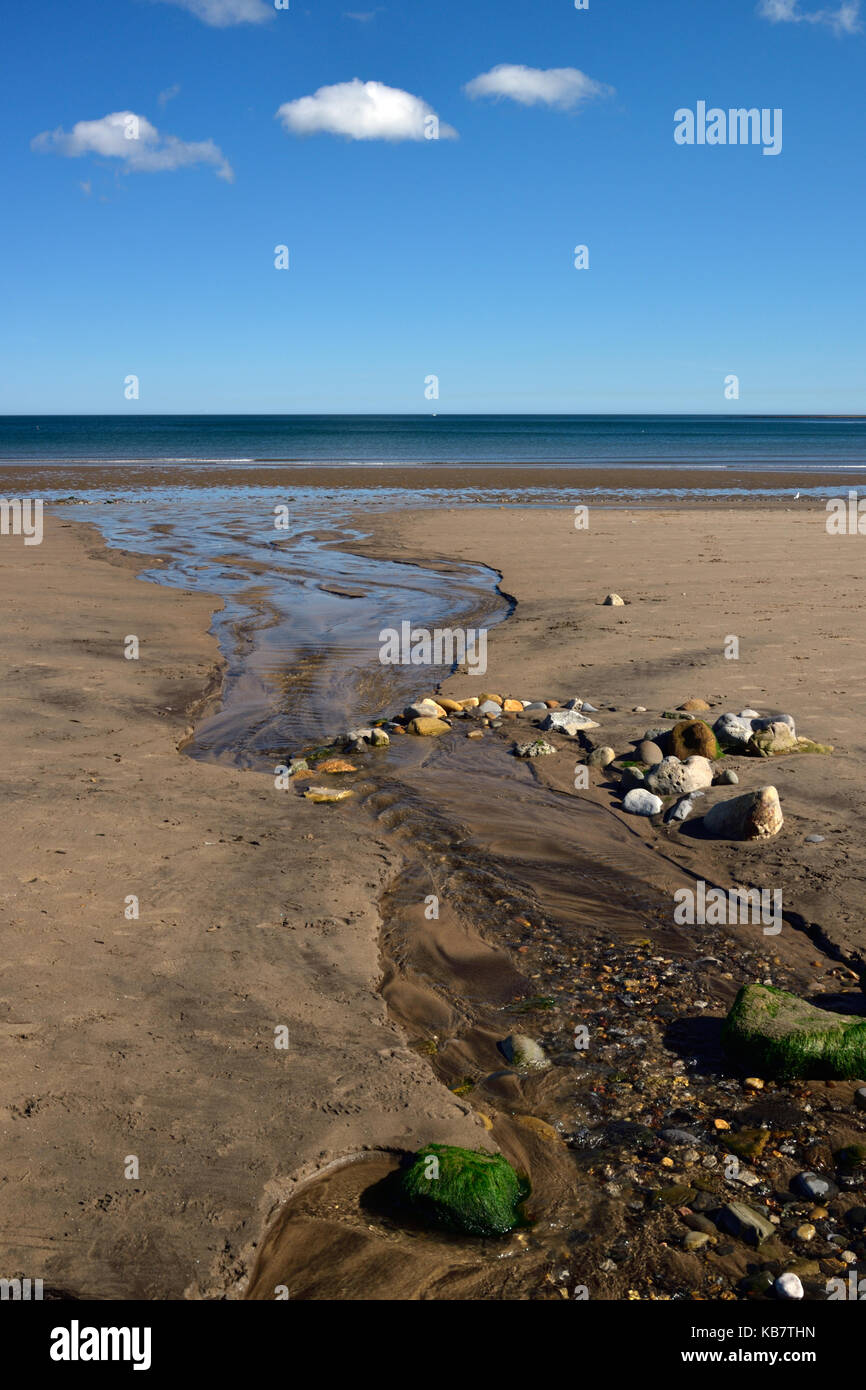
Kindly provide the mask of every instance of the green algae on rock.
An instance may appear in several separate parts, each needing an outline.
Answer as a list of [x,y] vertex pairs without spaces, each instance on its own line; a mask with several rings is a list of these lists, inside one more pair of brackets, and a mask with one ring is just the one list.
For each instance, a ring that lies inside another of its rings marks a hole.
[[714,761],[721,755],[721,749],[714,732],[705,721],[698,719],[679,721],[670,733],[670,747],[672,754],[684,762],[690,756],[697,755]]
[[722,1040],[729,1054],[750,1067],[756,1067],[761,1075],[781,1079],[804,1078],[841,1079],[866,1077],[866,1020],[860,1017],[828,1012],[812,1005],[792,994],[774,987],[755,984],[742,987],[723,1025]]
[[529,1191],[529,1182],[521,1178],[502,1155],[431,1143],[417,1152],[409,1168],[400,1175],[400,1189],[402,1197],[422,1219],[431,1224],[477,1236],[505,1235],[523,1220],[519,1208]]

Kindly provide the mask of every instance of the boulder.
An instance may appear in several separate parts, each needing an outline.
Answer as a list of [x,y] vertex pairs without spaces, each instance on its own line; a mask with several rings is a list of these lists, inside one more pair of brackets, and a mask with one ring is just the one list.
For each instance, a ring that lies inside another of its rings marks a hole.
[[583,730],[599,727],[598,723],[576,710],[557,709],[548,713],[541,726],[543,730],[559,732],[574,737]]
[[716,736],[708,724],[698,719],[680,721],[670,732],[670,752],[682,761],[693,755],[697,755],[710,760],[716,759],[721,752]]
[[720,745],[724,749],[744,750],[754,731],[754,721],[751,717],[747,717],[729,712],[721,715],[713,725],[713,730]]
[[528,1182],[521,1178],[502,1155],[431,1143],[418,1152],[411,1163],[399,1176],[399,1197],[417,1216],[432,1225],[479,1237],[502,1236],[512,1230],[521,1220],[520,1205],[529,1192]]
[[663,808],[663,802],[658,796],[640,787],[636,787],[626,793],[622,803],[624,810],[628,813],[647,817],[659,814]]
[[723,1025],[722,1040],[727,1052],[740,1063],[764,1077],[785,1080],[797,1078],[830,1079],[860,1078],[866,1074],[866,1021],[861,1017],[832,1013],[814,1006],[792,994],[774,987],[754,984],[741,988]]
[[665,758],[647,774],[646,782],[649,790],[661,796],[675,795],[680,796],[712,785],[712,765],[706,758],[695,755],[690,757],[684,762],[673,756]]
[[703,816],[703,827],[710,834],[718,838],[734,840],[755,840],[773,837],[780,831],[784,823],[778,793],[775,787],[769,786],[715,803]]

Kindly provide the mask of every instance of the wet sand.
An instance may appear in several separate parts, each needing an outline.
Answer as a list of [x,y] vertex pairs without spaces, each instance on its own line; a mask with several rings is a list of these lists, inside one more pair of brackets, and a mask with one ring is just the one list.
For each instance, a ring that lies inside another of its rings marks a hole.
[[[443,691],[589,698],[618,752],[669,707],[697,694],[721,708],[786,709],[804,733],[838,747],[832,759],[780,759],[772,764],[788,824],[769,846],[713,845],[624,816],[604,774],[593,774],[588,793],[574,790],[572,747],[530,768],[508,751],[523,716],[483,739],[396,740],[392,754],[359,757],[354,804],[331,809],[276,795],[266,774],[192,761],[175,750],[221,663],[206,628],[213,601],[136,582],[132,556],[112,565],[89,529],[54,523],[41,549],[2,553],[4,591],[22,626],[3,641],[15,701],[5,727],[7,781],[20,805],[3,997],[6,1004],[4,1145],[10,1153],[2,1225],[7,1262],[90,1297],[273,1296],[280,1284],[295,1298],[557,1298],[585,1284],[593,1298],[723,1296],[749,1268],[747,1249],[684,1255],[679,1217],[647,1193],[678,1174],[663,1167],[658,1135],[665,1124],[755,1123],[755,1102],[718,1054],[718,1024],[743,979],[761,976],[855,1012],[860,996],[848,966],[863,945],[856,905],[862,868],[857,833],[863,748],[854,698],[861,683],[858,538],[826,537],[823,510],[592,511],[589,532],[574,532],[572,508],[491,510],[459,506],[360,518],[373,537],[351,548],[453,574],[455,563],[493,567],[518,608],[492,631],[485,677],[450,677]],[[433,1139],[499,1148],[533,1179],[532,1228],[492,1247],[408,1229],[376,1194],[399,1153]],[[671,891],[697,877],[783,885],[789,921],[772,943],[745,928],[688,932],[671,924]],[[787,1126],[796,1143],[837,1144],[863,1132],[841,1084]],[[517,1026],[543,1040],[556,1065],[533,1078],[505,1067],[496,1042]],[[160,666],[123,662],[111,642],[143,630],[162,644]],[[776,1159],[768,1180],[784,1184],[806,1160],[798,1149]],[[743,789],[768,781],[766,764],[737,760]],[[792,1096],[771,1086],[775,1143],[787,1142],[779,1115]],[[140,888],[143,907],[140,922],[123,921],[123,899]],[[574,1026],[586,1020],[594,1034],[589,1054],[574,1052]],[[142,1179],[123,1180],[123,1157],[143,1150]],[[366,1152],[368,1159],[304,1183],[335,1160]],[[272,1029],[290,1027],[289,1078]],[[14,1224],[23,1189],[29,1198],[27,1237]],[[51,739],[51,781],[32,775]],[[723,658],[727,634],[741,637],[740,661]],[[610,588],[629,599],[625,609],[599,606]],[[53,651],[49,688],[34,653]],[[112,835],[110,868],[92,839]],[[441,900],[437,920],[423,911],[429,893]],[[57,871],[57,848],[74,861]]]

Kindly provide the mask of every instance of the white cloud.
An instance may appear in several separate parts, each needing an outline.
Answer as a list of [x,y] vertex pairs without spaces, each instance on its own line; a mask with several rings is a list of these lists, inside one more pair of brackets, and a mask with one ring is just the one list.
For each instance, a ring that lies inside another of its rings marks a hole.
[[505,97],[527,106],[539,104],[568,109],[593,98],[612,94],[613,88],[596,81],[575,68],[562,68],[543,70],[520,65],[502,64],[468,82],[464,89],[470,97]]
[[247,23],[257,24],[266,22],[274,16],[275,8],[264,0],[162,0],[163,3],[173,4],[188,11],[207,24],[214,27],[224,27]]
[[69,133],[60,128],[43,132],[32,140],[31,147],[35,150],[58,153],[67,157],[78,157],[90,154],[121,160],[127,170],[134,172],[162,172],[202,163],[215,166],[218,177],[233,181],[233,171],[218,146],[212,141],[186,142],[170,135],[163,135],[144,117],[128,111],[111,113],[98,120],[77,122]]
[[164,108],[167,103],[172,100],[180,93],[181,89],[180,84],[176,83],[160,92],[157,99],[160,107]]
[[863,27],[860,18],[861,0],[847,0],[834,10],[823,9],[815,11],[805,11],[800,8],[799,0],[760,0],[758,11],[760,16],[774,23],[785,22],[819,24],[829,26],[837,35],[861,32]]
[[[374,81],[364,82],[357,78],[349,82],[319,88],[313,95],[285,103],[276,112],[287,131],[301,135],[325,132],[359,140],[417,141],[436,138],[436,114],[424,100],[409,93]],[[457,138],[457,131],[441,122],[438,126],[438,138]]]

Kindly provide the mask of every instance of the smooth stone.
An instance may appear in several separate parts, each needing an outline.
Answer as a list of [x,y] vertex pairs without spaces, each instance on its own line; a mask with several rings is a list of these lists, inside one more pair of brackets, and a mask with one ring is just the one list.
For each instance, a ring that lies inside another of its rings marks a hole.
[[720,745],[724,748],[744,749],[752,735],[754,728],[752,718],[746,718],[731,712],[720,715],[713,725],[713,730]]
[[739,785],[739,778],[736,772],[732,769],[726,769],[718,776],[718,784],[723,785]]
[[664,755],[661,748],[654,742],[647,738],[641,741],[637,748],[637,755],[639,760],[645,764],[651,766],[659,764],[663,761]]
[[806,836],[805,843],[809,843],[816,844],[825,842],[825,837],[821,835],[815,834]]
[[510,1065],[520,1069],[529,1070],[542,1070],[550,1066],[550,1062],[543,1049],[536,1041],[526,1035],[512,1034],[499,1043],[499,1048]]
[[773,1288],[779,1298],[786,1300],[801,1300],[804,1296],[804,1287],[799,1277],[791,1272],[780,1274],[774,1281]]
[[665,1142],[674,1145],[695,1146],[699,1146],[703,1143],[699,1138],[689,1131],[674,1127],[662,1129],[660,1136]]
[[813,1240],[816,1234],[816,1227],[811,1223],[804,1223],[796,1229],[795,1234],[796,1238],[802,1241],[807,1242]]
[[488,699],[481,703],[477,708],[477,714],[480,716],[486,716],[495,718],[501,716],[503,707],[496,702]]
[[712,785],[712,766],[708,759],[697,755],[692,755],[684,762],[673,756],[664,758],[647,776],[647,785],[650,790],[662,796],[686,794]]
[[693,1252],[701,1249],[709,1243],[711,1238],[709,1235],[701,1231],[691,1230],[686,1235],[683,1242],[683,1248],[687,1251]]
[[581,731],[599,727],[598,723],[592,720],[577,710],[565,710],[560,709],[549,712],[542,725],[542,729],[546,731],[555,731],[574,737]]
[[792,1182],[792,1189],[800,1195],[813,1201],[822,1201],[838,1195],[838,1189],[835,1183],[819,1174],[812,1172],[804,1172],[797,1175]]
[[521,700],[510,698],[506,698],[502,707],[503,711],[507,713],[518,713],[523,711],[524,706]]
[[409,705],[404,709],[403,714],[404,719],[411,720],[415,718],[432,717],[439,719],[444,718],[446,712],[444,708],[435,701],[429,699],[425,699]]
[[539,712],[547,714],[548,708],[545,702],[541,701],[530,701],[524,706],[525,712],[532,713]]
[[582,709],[591,713],[598,712],[597,708],[588,702],[584,701],[582,705]]
[[769,838],[779,833],[784,823],[778,793],[775,787],[768,786],[755,791],[716,803],[706,812],[703,820],[704,830],[718,838],[737,840],[753,840]]
[[678,707],[678,710],[682,712],[700,712],[709,711],[711,707],[707,702],[699,698],[690,698]]
[[604,606],[625,606],[625,601],[618,593],[609,593],[605,598],[603,602]]
[[694,810],[694,804],[689,798],[684,798],[670,809],[665,819],[668,821],[680,822],[685,821]]
[[451,726],[438,718],[430,717],[418,717],[412,719],[407,727],[410,734],[425,737],[433,737],[442,735],[451,731]]
[[641,788],[637,787],[627,792],[622,803],[625,811],[631,814],[649,817],[661,813],[663,806],[662,800],[657,796]]
[[728,1234],[732,1235],[755,1247],[759,1246],[776,1234],[774,1226],[763,1216],[743,1203],[733,1202],[722,1207],[716,1218],[717,1226]]
[[604,768],[610,765],[615,760],[616,756],[615,750],[608,746],[603,746],[595,749],[590,753],[587,759],[587,765],[594,768]]

